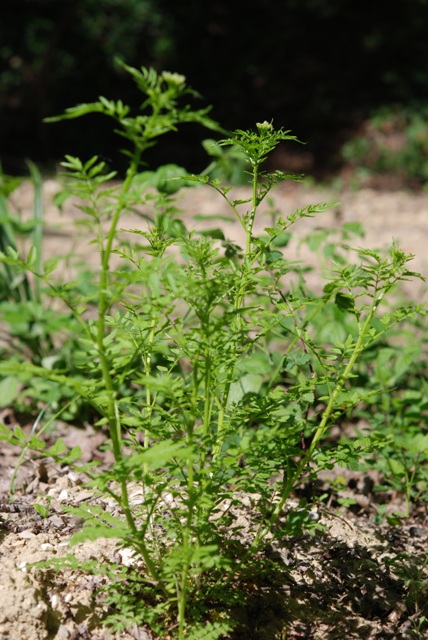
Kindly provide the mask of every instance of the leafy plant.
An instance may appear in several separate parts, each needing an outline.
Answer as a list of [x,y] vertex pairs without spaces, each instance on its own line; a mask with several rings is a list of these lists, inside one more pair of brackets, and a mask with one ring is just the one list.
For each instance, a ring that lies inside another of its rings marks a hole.
[[[0,241],[1,251],[14,259],[0,263],[0,312],[2,320],[2,338],[0,352],[5,359],[11,355],[22,362],[31,362],[49,369],[59,369],[75,372],[73,350],[74,338],[79,332],[79,324],[67,308],[57,309],[53,295],[51,305],[46,298],[43,281],[39,275],[42,270],[43,256],[43,227],[42,178],[36,166],[29,161],[30,178],[34,193],[33,216],[25,220],[18,208],[13,206],[13,195],[23,180],[0,175]],[[7,375],[0,379],[0,407],[8,406],[13,402],[17,410],[26,414],[53,409],[54,416],[60,405],[71,397],[65,386],[61,388],[47,380],[34,379],[30,381],[23,394],[21,385],[16,375]],[[74,408],[69,404],[63,417],[75,418],[79,408],[83,418],[82,403],[76,402]],[[45,262],[43,267],[46,274],[53,271],[60,258],[55,258]],[[31,270],[25,270],[18,256],[31,263]]]
[[428,558],[427,554],[421,557],[410,556],[405,553],[399,553],[395,557],[385,559],[386,564],[391,567],[393,572],[403,580],[406,590],[406,602],[408,609],[411,613],[411,620],[413,624],[413,632],[415,638],[423,638],[427,628],[427,595],[428,597],[427,568]]
[[[47,315],[41,302],[40,280],[32,282],[25,271],[11,264],[3,263],[0,268],[0,309],[3,321],[9,326],[6,343],[12,344],[13,350],[26,352],[35,362],[39,362],[51,345],[49,329],[45,324]],[[34,204],[33,217],[28,220],[22,219],[19,211],[13,212],[9,206],[10,197],[20,185],[21,180],[0,174],[0,250],[9,254],[18,255],[18,250],[22,251],[26,238],[30,241],[33,252],[38,256],[36,260],[39,268],[42,251],[42,211],[41,176],[35,165],[29,163],[34,193]],[[19,392],[19,383],[15,376],[7,376],[0,381],[1,396],[0,405],[6,406],[16,399]]]
[[51,498],[52,497],[48,496],[45,504],[41,502],[34,504],[34,508],[37,513],[43,518],[47,518],[49,515],[49,513]]
[[[135,566],[126,578],[120,568],[110,568],[117,596],[110,600],[115,630],[129,623],[129,610],[140,623],[149,624],[160,635],[170,635],[177,619],[177,638],[216,638],[233,625],[223,599],[225,579],[231,588],[252,571],[271,538],[302,528],[308,517],[303,505],[287,519],[283,510],[290,495],[307,478],[336,463],[353,465],[368,444],[358,440],[328,450],[322,447],[332,425],[368,396],[352,386],[362,356],[397,324],[418,314],[420,307],[409,305],[387,310],[384,301],[399,281],[418,276],[407,268],[410,257],[393,244],[387,255],[368,249],[354,250],[355,260],[345,260],[340,252],[331,252],[331,275],[321,295],[315,295],[305,286],[304,267],[284,254],[293,224],[327,210],[328,204],[311,205],[272,220],[261,235],[255,236],[254,223],[261,204],[277,183],[300,176],[263,170],[264,161],[280,142],[297,140],[290,132],[264,121],[251,130],[230,132],[217,145],[239,150],[249,164],[250,195],[236,200],[230,187],[211,175],[177,175],[177,168],[142,174],[143,153],[162,135],[190,121],[221,132],[206,110],[195,110],[183,100],[193,95],[181,75],[123,66],[145,96],[137,115],[121,101],[100,100],[68,109],[62,118],[70,119],[97,112],[113,119],[119,135],[126,140],[129,166],[125,180],[118,186],[110,182],[116,174],[95,156],[84,162],[68,155],[63,165],[67,172],[64,199],[71,195],[79,198],[79,208],[87,217],[101,264],[93,278],[97,288],[88,295],[74,282],[62,282],[50,260],[40,265],[35,254],[23,259],[13,248],[1,254],[2,264],[39,279],[48,295],[62,302],[80,328],[74,337],[74,371],[11,358],[0,363],[0,374],[16,376],[24,384],[34,378],[49,382],[90,404],[99,416],[98,425],[107,427],[115,463],[103,471],[85,467],[93,491],[110,496],[121,509],[121,517],[87,504],[70,510],[86,522],[73,541],[112,536],[134,552]],[[177,183],[207,184],[224,200],[243,233],[242,247],[231,242],[220,228],[189,232],[171,198]],[[79,455],[78,450],[67,453],[61,440],[49,448],[33,433],[28,441],[19,427],[12,433],[2,427],[0,437],[70,463]],[[126,211],[150,208],[143,228],[124,229]],[[336,314],[343,324],[343,332],[321,332],[327,314]]]
[[365,130],[362,135],[358,135],[347,142],[342,149],[343,158],[353,166],[364,171],[383,173],[392,173],[403,177],[408,180],[416,180],[423,184],[428,181],[428,164],[427,160],[428,142],[427,107],[424,103],[409,107],[399,106],[395,108],[388,107],[380,109],[374,113],[365,126]]
[[410,516],[412,504],[421,499],[426,500],[428,495],[427,456],[427,412],[428,400],[426,378],[427,355],[423,324],[418,320],[409,320],[408,327],[402,326],[400,330],[391,336],[389,343],[381,342],[370,360],[368,353],[362,364],[359,383],[364,385],[368,392],[375,392],[371,400],[357,412],[370,426],[366,434],[373,442],[382,440],[383,444],[375,456],[369,455],[367,459],[368,467],[377,469],[381,472],[382,484],[376,487],[376,491],[381,493],[392,489],[405,497],[406,509],[400,514],[405,517]]

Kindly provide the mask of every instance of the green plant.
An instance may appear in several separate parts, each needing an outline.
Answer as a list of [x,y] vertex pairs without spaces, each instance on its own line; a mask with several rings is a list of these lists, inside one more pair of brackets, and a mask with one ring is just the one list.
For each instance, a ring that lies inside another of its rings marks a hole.
[[[64,196],[77,195],[90,224],[101,264],[93,278],[97,289],[89,294],[54,273],[55,261],[39,264],[35,255],[22,259],[13,248],[0,255],[3,264],[38,278],[47,293],[68,308],[79,328],[74,338],[74,371],[9,358],[0,364],[0,374],[17,376],[23,384],[34,378],[49,382],[90,404],[99,415],[98,425],[107,427],[115,462],[104,471],[83,467],[95,492],[110,495],[121,509],[121,517],[91,505],[68,509],[86,521],[74,540],[111,536],[133,550],[136,562],[145,565],[143,574],[135,568],[125,576],[119,567],[110,567],[112,623],[117,631],[129,624],[129,614],[169,638],[177,620],[176,638],[215,638],[224,635],[233,623],[223,600],[226,580],[228,597],[262,559],[261,552],[272,538],[301,529],[309,519],[305,505],[285,518],[283,509],[292,492],[308,477],[337,462],[352,466],[369,444],[360,440],[330,449],[321,448],[333,423],[368,396],[351,385],[363,354],[400,322],[417,314],[420,308],[410,305],[387,310],[384,301],[399,281],[419,276],[406,268],[410,258],[394,243],[387,255],[365,249],[356,250],[354,261],[347,261],[339,250],[331,254],[332,274],[321,295],[312,294],[305,285],[303,266],[284,255],[292,225],[327,210],[328,204],[311,205],[284,216],[275,214],[260,236],[255,235],[254,224],[260,205],[277,183],[299,176],[262,169],[267,156],[283,141],[297,141],[293,135],[266,122],[258,123],[253,131],[235,130],[217,144],[240,150],[249,165],[249,198],[234,199],[230,188],[211,176],[177,176],[176,168],[140,174],[144,153],[163,134],[191,121],[220,132],[206,109],[196,110],[181,101],[192,94],[181,75],[123,66],[146,97],[136,116],[126,104],[103,99],[67,110],[63,118],[71,119],[95,112],[111,117],[128,145],[129,170],[120,186],[109,182],[115,176],[97,156],[86,161],[66,156],[67,183]],[[174,185],[207,184],[227,203],[243,234],[242,247],[231,242],[218,227],[199,232],[189,231],[172,201]],[[67,453],[61,440],[48,449],[34,432],[29,441],[18,427],[13,433],[2,427],[0,437],[74,465],[79,451]],[[152,211],[144,228],[123,229],[127,210],[137,210],[143,205]],[[321,331],[327,312],[342,320],[343,333]],[[248,505],[243,519],[242,501]]]
[[34,506],[35,511],[43,518],[45,519],[49,516],[50,504],[52,499],[49,495],[48,497],[45,501],[37,503]]
[[423,638],[427,628],[427,602],[428,590],[427,573],[428,553],[421,556],[410,556],[405,553],[398,553],[395,557],[385,559],[386,564],[392,569],[393,573],[403,580],[406,591],[406,602],[408,609],[411,614],[411,620],[413,624],[413,632],[415,638]]
[[[0,269],[0,310],[3,322],[9,326],[3,337],[1,350],[3,354],[11,350],[29,355],[34,362],[40,363],[51,347],[50,333],[52,328],[49,324],[47,311],[41,301],[40,280],[36,279],[32,282],[26,272],[12,264],[2,263]],[[30,255],[32,251],[38,270],[40,269],[42,250],[42,193],[41,176],[36,166],[29,162],[29,166],[34,192],[34,202],[33,217],[28,220],[22,218],[19,211],[14,212],[9,205],[10,197],[21,184],[21,180],[0,173],[0,251],[18,256],[18,250],[22,253],[25,240],[30,242]],[[7,376],[0,381],[1,395],[0,406],[7,406],[18,397],[19,383],[15,376]]]
[[[34,251],[37,255],[39,268],[42,250],[42,189],[40,172],[34,164],[29,163],[31,178],[34,189],[34,204],[33,217],[29,220],[23,220],[19,213],[12,213],[9,207],[9,200],[14,191],[21,185],[21,180],[0,173],[0,246],[2,252],[17,251],[24,238],[29,237]],[[40,302],[40,283],[36,280],[32,286],[26,274],[15,270],[10,265],[2,264],[0,274],[0,301],[12,301],[16,303],[27,302]]]
[[[0,352],[3,358],[13,357],[23,362],[31,362],[49,369],[57,369],[78,374],[74,365],[74,339],[79,333],[79,323],[66,307],[59,309],[53,296],[49,304],[43,284],[43,279],[22,268],[22,263],[11,260],[0,264],[0,311],[2,322]],[[43,258],[43,227],[42,178],[36,166],[29,161],[30,180],[34,193],[33,217],[26,219],[13,202],[13,195],[23,180],[0,174],[0,250],[9,256],[22,257],[32,265],[32,271],[36,274],[41,273]],[[0,378],[0,407],[7,407],[13,402],[16,409],[24,413],[36,413],[52,409],[54,416],[59,407],[68,402],[70,394],[66,388],[35,378],[27,384],[24,393],[17,376],[9,375]],[[74,395],[75,402],[73,406],[69,402],[67,411],[61,414],[63,418],[76,419],[76,414],[85,415],[81,401]],[[45,273],[55,268],[58,258],[44,262]],[[84,277],[79,274],[79,281]]]
[[410,320],[407,326],[401,326],[400,331],[390,336],[390,342],[382,341],[376,347],[375,353],[368,353],[363,360],[358,383],[374,394],[371,400],[356,413],[371,426],[365,433],[373,442],[383,440],[383,446],[378,449],[376,455],[367,455],[367,467],[378,469],[381,473],[381,483],[375,490],[380,493],[391,490],[404,496],[406,505],[400,516],[409,517],[412,505],[419,500],[426,500],[428,495],[427,456],[428,449],[427,424],[428,390],[426,380],[427,354],[424,324],[417,320]]
[[408,180],[416,180],[422,183],[426,183],[428,179],[428,164],[427,160],[428,140],[427,107],[424,103],[409,107],[399,106],[394,108],[384,107],[375,112],[365,125],[365,130],[362,135],[358,135],[347,142],[342,149],[343,158],[361,172],[393,173],[403,176]]
[[203,174],[208,176],[212,179],[219,179],[226,182],[230,185],[246,184],[248,180],[246,173],[250,167],[243,151],[238,145],[233,145],[226,148],[213,139],[204,139],[202,144],[207,154],[213,158],[212,162],[204,169]]

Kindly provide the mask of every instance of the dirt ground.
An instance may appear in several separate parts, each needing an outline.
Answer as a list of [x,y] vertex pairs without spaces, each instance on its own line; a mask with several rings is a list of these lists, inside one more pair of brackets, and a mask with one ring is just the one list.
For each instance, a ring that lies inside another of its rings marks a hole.
[[[428,631],[417,632],[422,613],[428,617],[427,575],[422,566],[427,551],[428,535],[426,504],[415,505],[412,516],[397,526],[375,523],[376,497],[371,491],[372,479],[347,471],[348,495],[357,501],[352,509],[335,509],[332,493],[332,507],[318,510],[313,516],[326,526],[322,533],[284,540],[270,550],[282,577],[263,585],[255,585],[246,608],[239,612],[240,623],[232,640],[271,640],[307,638],[317,640],[428,638]],[[98,592],[103,578],[89,575],[77,570],[57,573],[50,569],[36,569],[29,566],[33,562],[67,554],[69,537],[80,527],[79,521],[63,511],[63,507],[94,500],[81,475],[70,468],[57,466],[51,461],[29,460],[20,467],[14,501],[9,501],[9,487],[21,451],[0,443],[0,640],[155,640],[149,629],[131,625],[127,631],[114,635],[99,624],[106,611]],[[416,254],[410,267],[428,277],[428,195],[402,191],[388,192],[368,189],[338,192],[327,188],[290,185],[276,190],[275,205],[284,216],[309,203],[341,201],[334,208],[315,219],[298,221],[295,230],[296,236],[287,249],[290,258],[313,259],[300,241],[314,225],[336,227],[344,222],[359,221],[366,227],[366,237],[355,244],[381,248],[396,238],[404,251]],[[71,233],[70,221],[75,214],[69,207],[60,214],[51,202],[59,184],[52,180],[45,183],[46,216],[45,257],[80,247],[86,260],[92,260],[85,242]],[[206,187],[184,191],[179,197],[186,221],[196,214],[228,213],[222,198]],[[87,461],[104,456],[100,449],[105,437],[90,426],[83,430],[59,423],[52,437],[63,437],[69,446],[80,445]],[[113,561],[125,564],[130,560],[110,539],[78,544],[72,551],[80,559],[93,558],[100,562]],[[406,576],[419,570],[422,574],[417,611],[412,608]],[[31,212],[32,198],[30,186],[25,185],[13,197],[14,204],[24,212]],[[407,283],[407,293],[417,302],[427,301],[427,286],[420,283]],[[408,553],[409,561],[400,571],[392,569],[386,561],[400,552]],[[226,223],[225,235],[239,243],[242,238],[237,224]],[[401,496],[392,493],[388,496],[390,512],[400,510]],[[11,410],[3,410],[0,421],[12,428],[16,419]],[[47,497],[51,500],[47,517],[43,517],[33,508],[36,503],[46,504]],[[141,218],[126,215],[121,227],[141,226]],[[270,224],[266,213],[256,222],[259,229]],[[242,197],[249,192],[240,187],[235,196]],[[109,508],[108,501],[95,498],[103,507]],[[319,273],[312,276],[314,287],[319,281]],[[325,490],[330,491],[328,478],[323,478]]]

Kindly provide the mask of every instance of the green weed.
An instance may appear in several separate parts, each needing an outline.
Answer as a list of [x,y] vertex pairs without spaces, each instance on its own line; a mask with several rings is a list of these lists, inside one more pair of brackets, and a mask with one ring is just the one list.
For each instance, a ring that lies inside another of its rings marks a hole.
[[428,179],[428,163],[427,159],[428,139],[427,108],[426,104],[417,104],[413,106],[398,106],[392,109],[388,107],[378,110],[369,120],[362,135],[358,135],[347,142],[342,149],[343,159],[352,165],[356,170],[356,177],[366,178],[373,173],[387,173],[394,174],[408,181],[416,181],[421,184],[426,184]]
[[[422,308],[408,304],[390,309],[385,303],[400,281],[419,276],[406,266],[412,257],[393,244],[387,254],[367,249],[355,249],[351,261],[346,241],[329,254],[330,278],[319,296],[305,285],[305,267],[286,256],[291,227],[302,219],[323,213],[330,205],[321,202],[287,214],[271,214],[262,235],[256,235],[254,224],[261,204],[277,183],[301,177],[279,171],[265,172],[263,163],[278,144],[297,138],[268,122],[258,123],[253,130],[226,133],[209,117],[207,109],[194,110],[187,101],[194,96],[181,75],[124,66],[145,96],[137,114],[120,101],[100,100],[69,109],[60,119],[70,119],[96,112],[112,118],[120,136],[125,140],[129,169],[121,185],[110,182],[117,175],[95,156],[86,161],[66,156],[66,185],[61,201],[72,195],[80,200],[79,209],[85,214],[100,261],[89,291],[78,282],[62,281],[57,259],[41,262],[36,250],[23,257],[10,245],[0,256],[4,268],[35,277],[45,300],[60,301],[72,320],[72,367],[63,362],[56,367],[12,356],[0,363],[0,373],[32,386],[37,379],[71,403],[77,397],[98,415],[98,425],[108,429],[114,462],[106,471],[83,467],[95,492],[112,497],[121,510],[120,517],[88,504],[71,510],[86,522],[73,541],[113,536],[132,551],[144,570],[109,567],[111,623],[117,631],[134,620],[151,626],[160,637],[195,638],[220,638],[234,625],[229,613],[231,598],[239,581],[260,570],[261,552],[272,539],[300,530],[309,518],[303,504],[287,518],[283,510],[292,492],[308,478],[337,463],[354,466],[366,450],[376,450],[376,442],[360,439],[328,448],[324,446],[331,428],[377,391],[354,386],[363,358],[399,323],[417,316]],[[192,121],[224,135],[217,148],[234,148],[247,161],[250,195],[238,200],[215,174],[192,176],[171,165],[155,172],[142,171],[144,153],[158,137]],[[219,226],[199,233],[187,228],[172,199],[177,186],[207,184],[225,201],[244,236],[242,247],[230,242]],[[49,449],[35,431],[28,439],[18,426],[13,432],[2,426],[0,438],[77,466],[79,450],[67,451],[61,439]],[[124,229],[127,211],[136,211],[149,210],[142,228]],[[248,517],[239,518],[244,500]]]

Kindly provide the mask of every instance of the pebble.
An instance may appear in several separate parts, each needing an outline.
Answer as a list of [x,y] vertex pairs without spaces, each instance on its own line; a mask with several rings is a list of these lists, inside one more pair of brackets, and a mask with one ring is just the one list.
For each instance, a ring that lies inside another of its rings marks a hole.
[[58,528],[62,528],[64,525],[64,523],[62,519],[57,515],[52,515],[54,516],[50,516],[48,520],[50,525]]
[[28,539],[35,538],[36,536],[36,534],[30,530],[28,529],[29,530],[25,530],[19,533],[18,536],[23,539]]
[[59,503],[60,502],[67,500],[68,500],[69,496],[69,494],[67,490],[65,489],[63,489],[60,493],[57,499]]

